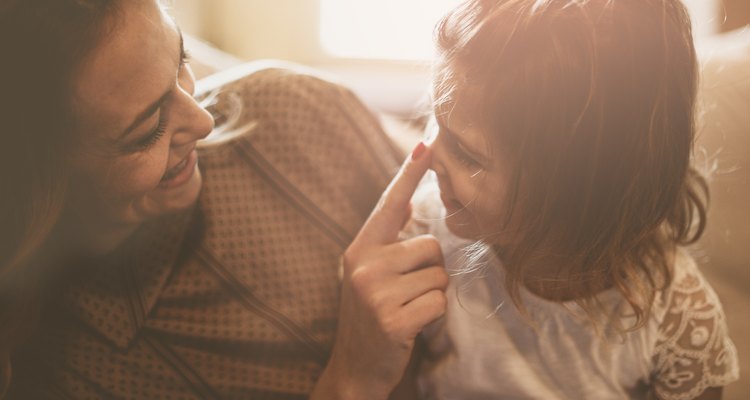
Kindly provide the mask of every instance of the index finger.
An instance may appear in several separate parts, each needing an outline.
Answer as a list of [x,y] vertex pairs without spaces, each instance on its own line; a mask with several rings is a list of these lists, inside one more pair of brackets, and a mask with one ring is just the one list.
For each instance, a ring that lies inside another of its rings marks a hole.
[[414,149],[402,166],[381,197],[377,205],[360,231],[358,239],[369,243],[386,244],[396,242],[398,234],[410,212],[410,201],[420,181],[430,166],[432,156],[430,149],[421,141]]

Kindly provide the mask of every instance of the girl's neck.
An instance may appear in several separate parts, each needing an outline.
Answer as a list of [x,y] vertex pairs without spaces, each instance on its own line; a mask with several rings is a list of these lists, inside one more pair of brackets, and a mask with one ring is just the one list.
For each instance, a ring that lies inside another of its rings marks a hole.
[[[549,253],[544,255],[533,255],[531,264],[527,267],[521,280],[523,287],[534,295],[549,301],[560,302],[573,301],[585,297],[589,294],[597,294],[613,287],[612,280],[607,277],[597,277],[583,272],[568,258]],[[502,260],[502,251],[496,248],[495,253]]]
[[609,280],[603,281],[593,281],[587,286],[584,282],[576,280],[568,279],[567,274],[560,276],[524,278],[524,288],[535,295],[546,300],[556,302],[561,302],[574,301],[585,297],[587,293],[597,294],[612,288],[612,284]]

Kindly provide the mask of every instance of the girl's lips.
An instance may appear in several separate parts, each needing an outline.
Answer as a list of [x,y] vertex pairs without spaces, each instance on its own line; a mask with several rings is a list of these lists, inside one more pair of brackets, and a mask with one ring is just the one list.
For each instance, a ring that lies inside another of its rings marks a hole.
[[197,164],[197,151],[192,150],[185,159],[170,169],[165,173],[158,186],[160,188],[170,188],[182,185],[188,181],[195,172],[195,168]]

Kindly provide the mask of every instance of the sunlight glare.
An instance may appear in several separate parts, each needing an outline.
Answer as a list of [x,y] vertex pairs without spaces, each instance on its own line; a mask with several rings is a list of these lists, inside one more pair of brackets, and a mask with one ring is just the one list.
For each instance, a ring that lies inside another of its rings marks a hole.
[[321,0],[321,42],[325,51],[337,57],[375,59],[418,60],[430,60],[433,54],[433,29],[438,20],[449,10],[460,2],[457,0]]

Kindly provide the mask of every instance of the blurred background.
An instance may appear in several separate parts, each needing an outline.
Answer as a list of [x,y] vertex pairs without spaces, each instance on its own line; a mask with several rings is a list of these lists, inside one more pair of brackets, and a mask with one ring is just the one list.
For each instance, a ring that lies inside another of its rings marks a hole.
[[[421,129],[416,117],[426,108],[426,98],[429,88],[429,61],[433,54],[432,33],[436,20],[460,0],[166,0],[186,35],[186,46],[193,56],[193,67],[199,77],[228,69],[244,62],[262,59],[279,59],[309,66],[355,91],[381,119],[385,129],[398,144],[407,149],[418,139]],[[693,250],[704,273],[718,294],[724,306],[731,335],[738,349],[742,374],[750,375],[750,211],[750,25],[750,0],[683,0],[691,12],[701,71],[701,83],[698,97],[696,163],[711,172],[711,200],[707,230],[702,240]],[[750,379],[741,378],[740,382],[727,386],[724,398],[730,400],[750,400]]]
[[[376,109],[399,115],[409,115],[429,83],[427,62],[432,55],[432,31],[437,19],[460,0],[174,0],[170,0],[173,13],[184,31],[242,60],[281,59],[311,66],[331,73],[354,90]],[[723,30],[730,30],[745,23],[740,17],[728,19],[725,15],[742,15],[734,9],[744,9],[745,14],[750,14],[750,0],[726,0],[724,5],[718,0],[684,0],[692,13],[697,37],[704,37]]]

